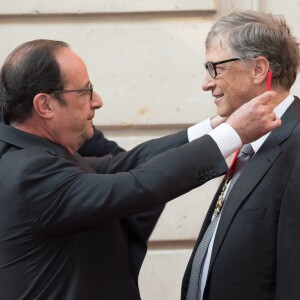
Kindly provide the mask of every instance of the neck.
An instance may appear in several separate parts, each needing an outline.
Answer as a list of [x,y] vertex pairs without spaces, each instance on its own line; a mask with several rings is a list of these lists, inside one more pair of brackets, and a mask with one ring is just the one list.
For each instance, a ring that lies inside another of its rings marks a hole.
[[37,122],[34,118],[26,120],[22,123],[16,122],[11,124],[11,126],[15,128],[25,132],[48,140],[52,142],[61,146],[67,150],[73,155],[74,155],[77,150],[77,148],[70,144],[64,143],[61,142],[60,136],[58,133],[57,135],[55,130],[49,130],[46,123]]
[[286,90],[275,89],[273,90],[277,93],[276,97],[271,100],[274,105],[276,106],[280,104],[281,102],[287,98],[290,92]]

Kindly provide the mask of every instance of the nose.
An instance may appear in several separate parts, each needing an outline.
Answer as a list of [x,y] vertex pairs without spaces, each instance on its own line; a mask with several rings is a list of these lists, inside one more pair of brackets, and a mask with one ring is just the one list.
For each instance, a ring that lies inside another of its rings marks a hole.
[[209,75],[208,71],[206,71],[202,84],[202,88],[204,91],[208,91],[213,89],[215,86],[215,80]]
[[103,102],[101,97],[100,96],[97,92],[93,91],[92,99],[91,104],[92,108],[95,109],[99,109],[103,106]]

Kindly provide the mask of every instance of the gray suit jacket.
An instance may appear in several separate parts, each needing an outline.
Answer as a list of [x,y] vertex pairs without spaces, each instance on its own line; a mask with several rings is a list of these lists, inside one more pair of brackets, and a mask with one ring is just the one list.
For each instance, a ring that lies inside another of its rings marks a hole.
[[209,135],[188,144],[186,131],[145,143],[127,152],[114,157],[84,159],[78,155],[73,156],[60,146],[35,136],[28,134],[3,124],[0,127],[0,188],[1,192],[0,211],[0,299],[12,300],[19,299],[49,299],[80,300],[84,299],[131,300],[140,299],[137,281],[140,268],[146,249],[144,236],[136,224],[136,219],[130,216],[164,203],[199,186],[208,180],[226,172],[227,166],[217,146]]
[[[221,217],[213,247],[207,283],[204,293],[204,300],[300,300],[300,294],[300,185],[300,101],[297,97],[282,117],[282,126],[272,132],[262,146],[243,171],[228,197]],[[182,288],[182,299],[185,299],[195,250],[200,242],[209,223],[220,190],[219,188],[214,198],[203,225],[184,276]]]

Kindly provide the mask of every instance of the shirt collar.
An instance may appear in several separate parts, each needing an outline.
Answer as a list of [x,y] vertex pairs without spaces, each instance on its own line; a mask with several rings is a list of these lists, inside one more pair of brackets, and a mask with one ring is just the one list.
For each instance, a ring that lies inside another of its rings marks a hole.
[[[290,94],[289,93],[288,97],[283,100],[280,104],[275,107],[274,111],[277,117],[277,118],[281,118],[282,116],[288,108],[292,103],[294,101],[294,97]],[[263,136],[259,139],[251,143],[253,149],[255,153],[257,152],[267,138],[271,132],[270,132]]]

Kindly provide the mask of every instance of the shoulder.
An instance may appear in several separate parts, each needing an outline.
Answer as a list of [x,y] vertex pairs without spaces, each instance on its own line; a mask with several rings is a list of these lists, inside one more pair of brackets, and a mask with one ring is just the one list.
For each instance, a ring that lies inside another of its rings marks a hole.
[[30,147],[32,148],[20,149],[13,149],[2,156],[1,161],[2,170],[6,170],[6,173],[9,173],[11,179],[14,178],[21,183],[28,183],[37,179],[38,178],[60,177],[69,176],[75,173],[82,173],[83,171],[75,159],[73,161],[58,155],[47,148],[39,147]]

